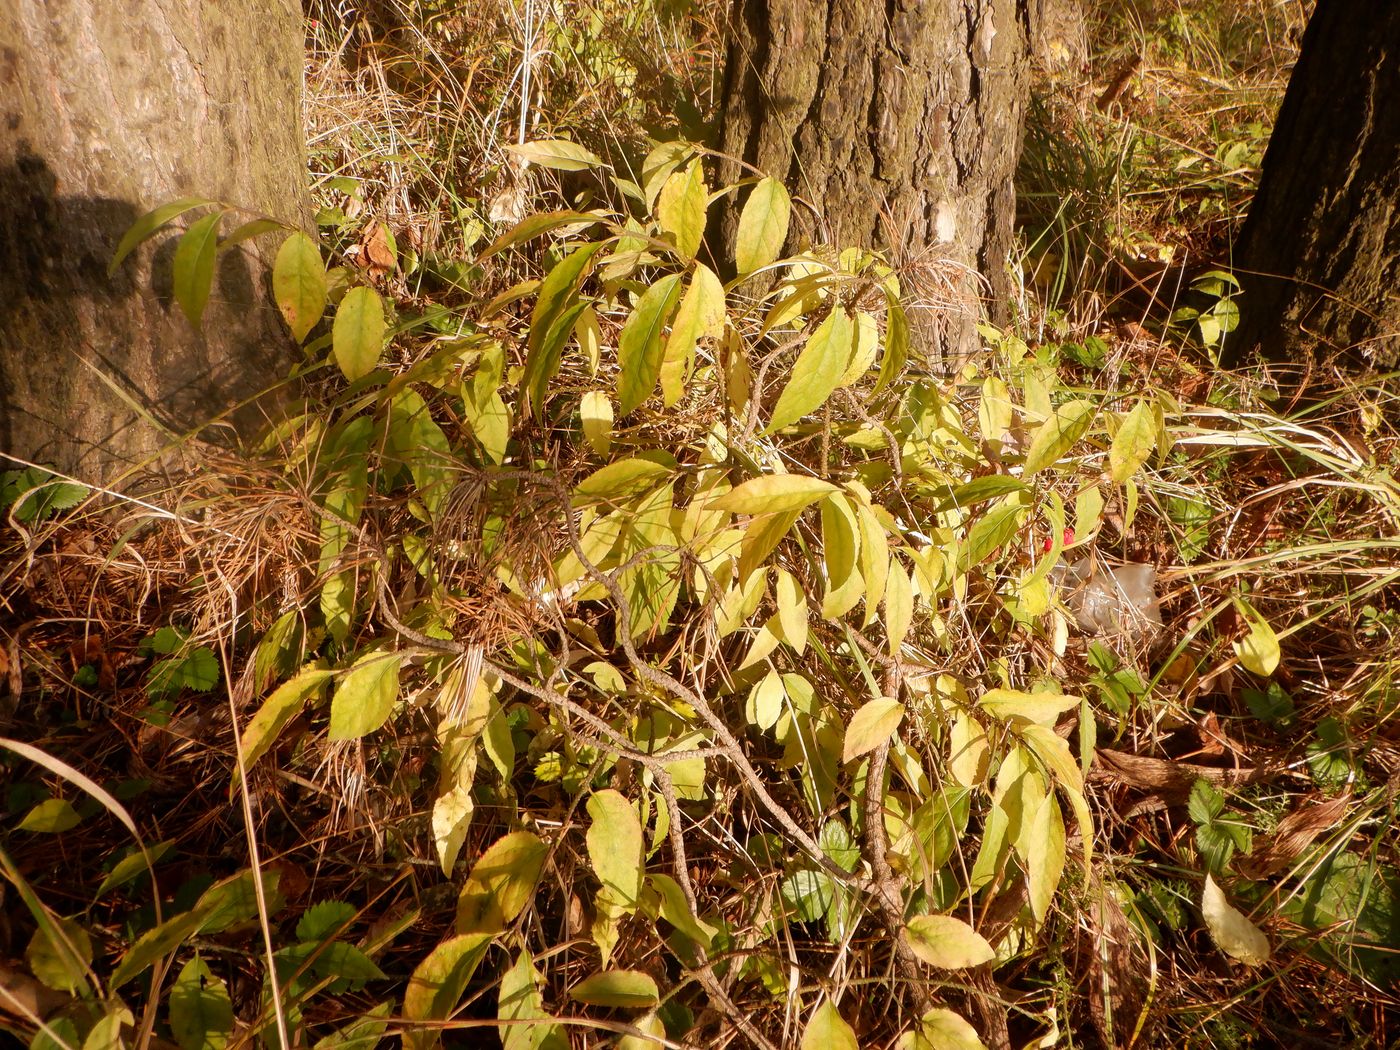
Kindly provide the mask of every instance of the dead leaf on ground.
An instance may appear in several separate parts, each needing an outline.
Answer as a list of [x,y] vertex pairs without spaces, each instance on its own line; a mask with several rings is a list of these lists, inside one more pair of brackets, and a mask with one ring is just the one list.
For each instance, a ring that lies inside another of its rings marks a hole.
[[1236,868],[1251,879],[1263,879],[1281,871],[1306,850],[1324,832],[1336,826],[1344,818],[1350,799],[1349,793],[1320,802],[1305,799],[1289,814],[1281,820],[1272,834],[1256,842],[1254,849],[1248,856],[1237,861]]

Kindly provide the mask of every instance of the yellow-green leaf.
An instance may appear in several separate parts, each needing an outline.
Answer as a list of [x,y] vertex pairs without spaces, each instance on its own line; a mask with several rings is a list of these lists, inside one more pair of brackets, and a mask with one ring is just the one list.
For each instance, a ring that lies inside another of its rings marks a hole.
[[784,639],[800,654],[805,647],[808,628],[808,608],[804,592],[795,577],[785,569],[779,569],[775,583],[775,600],[780,624]]
[[852,717],[845,733],[842,761],[849,762],[888,742],[897,730],[905,715],[905,707],[892,697],[881,697],[865,703]]
[[576,1001],[597,1006],[645,1009],[656,1006],[659,1002],[659,991],[653,978],[643,972],[627,970],[617,970],[598,973],[582,980],[570,990],[569,996]]
[[[486,954],[492,940],[492,933],[471,933],[454,936],[438,945],[415,969],[404,992],[403,1007],[404,1017],[410,1021],[445,1021],[456,1009],[477,967]],[[439,1044],[442,1035],[439,1029],[428,1027],[421,1029],[408,1028],[404,1034],[405,1044],[416,1050],[426,1050]]]
[[331,740],[356,740],[381,727],[388,718],[398,694],[400,666],[403,654],[374,651],[360,657],[341,681],[332,697],[328,733]]
[[736,267],[740,275],[747,274],[777,260],[787,236],[791,210],[790,196],[781,182],[766,176],[753,187],[741,212],[735,242]]
[[644,837],[636,807],[615,789],[605,789],[593,793],[588,800],[587,810],[592,822],[586,834],[586,843],[592,867],[613,901],[628,912],[635,911],[642,886],[644,870]]
[[843,494],[833,494],[822,504],[821,511],[823,545],[822,556],[826,577],[826,586],[821,607],[822,615],[828,619],[836,619],[844,615],[858,604],[865,592],[864,582],[857,568],[861,545],[860,529],[851,501]]
[[897,655],[908,633],[913,618],[913,584],[910,576],[896,556],[891,555],[884,599],[884,620],[889,651],[892,656]]
[[197,956],[183,967],[170,991],[168,1009],[171,1031],[183,1050],[221,1050],[227,1043],[233,1027],[234,1011],[225,983],[212,973],[208,965]]
[[517,144],[506,144],[504,148],[534,165],[555,170],[575,171],[604,166],[604,162],[593,153],[581,145],[567,140],[557,139],[533,141]]
[[39,833],[61,833],[72,829],[81,823],[82,817],[68,800],[59,798],[51,798],[38,803],[30,809],[18,824],[20,830]]
[[527,831],[509,833],[495,842],[475,863],[460,893],[457,912],[457,929],[459,933],[497,933],[517,917],[532,896],[549,848],[539,837]]
[[199,327],[212,288],[218,241],[218,226],[223,214],[220,210],[194,221],[181,238],[176,249],[173,266],[173,288],[175,299],[193,327]]
[[248,770],[271,748],[284,728],[302,709],[307,698],[318,692],[333,674],[332,670],[312,665],[305,668],[295,677],[281,684],[264,702],[245,727],[242,736],[243,767]]
[[724,289],[717,276],[702,263],[696,263],[690,284],[681,300],[665,344],[659,377],[665,406],[671,407],[679,401],[692,372],[696,346],[699,339],[718,335],[723,329],[726,303]]
[[1280,664],[1281,652],[1279,639],[1269,623],[1245,599],[1237,598],[1233,602],[1250,629],[1243,639],[1233,643],[1233,647],[1242,665],[1251,672],[1262,677],[1271,676]]
[[836,486],[820,479],[804,475],[776,474],[750,479],[714,501],[713,508],[737,514],[754,515],[800,511],[816,501],[837,491]]
[[1027,453],[1023,477],[1028,478],[1061,459],[1088,430],[1096,408],[1091,401],[1079,399],[1061,406],[1039,427],[1032,439]]
[[674,173],[666,180],[657,199],[656,210],[658,225],[662,231],[673,236],[679,254],[686,260],[693,260],[698,250],[705,230],[708,193],[701,160],[697,158],[690,163],[685,170]]
[[663,347],[662,333],[673,312],[680,294],[680,274],[671,274],[662,278],[644,292],[625,324],[618,338],[619,375],[617,389],[620,414],[625,416],[645,401],[656,386],[661,367]]
[[444,876],[450,878],[471,821],[474,810],[470,783],[458,783],[434,801],[431,817],[431,825],[434,843]]
[[337,309],[332,331],[332,349],[337,364],[347,379],[352,382],[369,374],[378,364],[385,340],[385,321],[382,301],[376,290],[361,286],[347,292]]
[[905,935],[910,948],[919,959],[933,966],[945,969],[962,969],[981,965],[995,958],[995,951],[985,939],[964,921],[950,915],[923,915],[911,919],[906,926]]
[[785,694],[782,678],[777,671],[771,670],[750,690],[745,711],[747,720],[761,730],[771,729],[777,722],[782,713]]
[[949,733],[949,773],[958,784],[967,788],[980,787],[986,779],[990,764],[990,750],[986,734],[980,722],[969,712],[959,708],[955,710]]
[[1244,915],[1230,905],[1223,892],[1210,875],[1206,874],[1201,907],[1203,918],[1213,940],[1226,954],[1250,967],[1262,966],[1271,956],[1270,944],[1265,934]]
[[[958,1014],[946,1008],[935,1008],[926,1013],[921,1020],[917,1034],[925,1041],[917,1050],[987,1050],[973,1026]],[[897,1050],[904,1050],[903,1045]]]
[[1058,802],[1053,793],[1047,793],[1040,802],[1035,813],[1029,816],[1024,854],[1024,861],[1027,871],[1028,893],[1032,914],[1037,924],[1043,924],[1048,916],[1049,908],[1063,873],[1066,859],[1065,828]]
[[1154,406],[1144,399],[1134,407],[1123,422],[1111,445],[1109,460],[1111,477],[1115,482],[1124,483],[1139,470],[1151,455],[1157,442],[1157,424]]
[[636,495],[655,485],[673,472],[673,468],[651,460],[632,457],[611,463],[592,473],[574,488],[573,506],[580,507],[602,502],[614,503],[625,498]]
[[272,285],[275,299],[295,341],[301,343],[323,315],[327,300],[327,283],[325,267],[316,241],[298,230],[285,239],[276,256],[272,273]]
[[171,221],[186,212],[202,206],[212,205],[218,202],[203,198],[184,198],[150,211],[137,220],[124,234],[108,268],[108,275],[113,276],[122,262],[137,246]]
[[994,688],[986,692],[978,702],[980,708],[996,718],[1027,721],[1052,728],[1058,716],[1078,707],[1081,697],[1047,693],[1030,693],[1010,689]]
[[794,363],[790,378],[779,397],[764,433],[772,433],[795,422],[822,405],[836,388],[851,358],[853,346],[853,325],[845,308],[837,304],[812,335]]
[[48,924],[35,930],[25,951],[25,958],[30,970],[45,986],[61,993],[88,992],[87,971],[94,957],[92,942],[83,925],[76,920],[50,915]]
[[835,1005],[828,999],[823,1002],[813,1014],[802,1035],[800,1050],[859,1050],[859,1045],[855,1032],[841,1016]]

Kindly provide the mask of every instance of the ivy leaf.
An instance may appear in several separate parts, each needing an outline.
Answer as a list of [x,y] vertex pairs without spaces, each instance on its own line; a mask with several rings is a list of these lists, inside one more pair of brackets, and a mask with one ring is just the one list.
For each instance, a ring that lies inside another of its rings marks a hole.
[[332,344],[333,356],[346,379],[353,382],[369,374],[378,364],[383,348],[386,328],[382,300],[374,289],[361,286],[348,291],[338,306],[332,329]]
[[766,176],[753,187],[741,212],[735,242],[736,267],[739,274],[747,274],[776,260],[786,240],[790,220],[791,204],[790,196],[781,182]]
[[905,928],[905,935],[911,949],[917,957],[930,965],[944,969],[963,969],[984,964],[995,958],[995,951],[985,939],[964,921],[950,915],[922,915],[911,919]]

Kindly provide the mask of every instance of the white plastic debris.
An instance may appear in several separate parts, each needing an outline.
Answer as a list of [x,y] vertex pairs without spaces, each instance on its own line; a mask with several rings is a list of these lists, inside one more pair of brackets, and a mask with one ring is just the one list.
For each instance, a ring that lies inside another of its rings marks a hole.
[[1052,578],[1061,588],[1068,606],[1081,629],[1090,634],[1149,637],[1161,628],[1162,621],[1156,586],[1156,568],[1147,563],[1127,563],[1114,567],[1105,566],[1086,558],[1078,562],[1059,565],[1052,572]]

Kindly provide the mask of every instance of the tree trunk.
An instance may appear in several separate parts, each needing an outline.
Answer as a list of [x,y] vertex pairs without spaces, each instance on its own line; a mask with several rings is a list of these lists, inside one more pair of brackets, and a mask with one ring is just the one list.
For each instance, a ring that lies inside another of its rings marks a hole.
[[252,242],[222,253],[202,331],[194,331],[170,298],[172,236],[157,237],[108,278],[107,269],[117,243],[134,220],[152,208],[189,195],[214,198],[301,225],[308,217],[300,99],[303,42],[300,5],[294,0],[8,0],[0,4],[0,450],[99,479],[146,457],[171,439],[147,420],[182,434],[271,385],[285,370],[292,346],[266,288],[272,247]]
[[1260,185],[1236,250],[1235,263],[1243,288],[1241,325],[1226,344],[1232,364],[1256,348],[1266,359],[1288,363],[1341,352],[1352,365],[1400,363],[1400,105],[1400,4],[1349,0],[1320,0],[1310,21],[1263,161]]
[[[789,252],[814,244],[887,248],[915,308],[916,326],[932,363],[956,364],[978,349],[975,321],[983,311],[998,323],[1007,320],[1010,288],[1006,259],[1012,243],[1014,204],[1012,181],[1021,142],[1029,76],[1027,0],[737,0],[728,62],[720,150],[786,182],[796,200]],[[721,244],[732,246],[740,202],[732,202],[721,221]],[[721,166],[721,178],[730,183],[750,173],[732,160]]]

